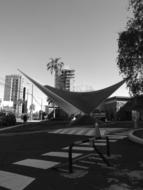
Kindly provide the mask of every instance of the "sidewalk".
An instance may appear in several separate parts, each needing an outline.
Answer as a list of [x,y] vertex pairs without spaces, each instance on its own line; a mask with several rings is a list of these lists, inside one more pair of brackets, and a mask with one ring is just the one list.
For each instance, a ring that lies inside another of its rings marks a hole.
[[[38,179],[34,181],[31,185],[26,188],[26,190],[40,190],[38,189],[47,190],[47,189],[54,190],[60,190],[58,189],[67,190],[80,190],[78,189],[87,190],[139,190],[143,189],[143,158],[142,147],[129,141],[128,139],[124,139],[112,144],[111,147],[111,156],[109,159],[112,165],[111,167],[107,167],[106,165],[97,163],[93,164],[83,163],[84,169],[74,169],[74,172],[71,174],[64,172],[51,169],[40,175]],[[86,167],[90,166],[87,171]]]
[[[43,120],[33,120],[29,119],[27,120],[28,124],[30,122],[39,122]],[[22,122],[24,121],[20,118],[16,118],[16,122],[24,123]]]

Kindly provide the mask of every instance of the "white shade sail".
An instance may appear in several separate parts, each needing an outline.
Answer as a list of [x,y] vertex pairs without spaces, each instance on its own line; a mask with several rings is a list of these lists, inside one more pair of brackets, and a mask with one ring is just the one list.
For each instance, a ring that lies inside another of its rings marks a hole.
[[45,94],[49,97],[62,109],[67,113],[70,115],[71,114],[89,114],[93,112],[95,108],[96,108],[106,99],[122,85],[125,81],[125,80],[120,81],[120,82],[106,88],[100,90],[88,92],[74,92],[61,90],[47,85],[45,86],[42,85],[24,73],[23,72],[19,70],[23,75],[27,78],[36,86]]

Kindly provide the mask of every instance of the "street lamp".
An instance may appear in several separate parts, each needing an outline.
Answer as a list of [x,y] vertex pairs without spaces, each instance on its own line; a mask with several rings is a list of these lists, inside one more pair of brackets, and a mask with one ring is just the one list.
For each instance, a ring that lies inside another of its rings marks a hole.
[[[33,118],[33,112],[35,108],[35,105],[33,103],[33,85],[34,84],[30,83],[27,82],[28,85],[31,85],[31,103],[29,107],[30,111],[30,120],[34,119]],[[27,103],[28,105],[29,94],[29,90],[27,90]]]

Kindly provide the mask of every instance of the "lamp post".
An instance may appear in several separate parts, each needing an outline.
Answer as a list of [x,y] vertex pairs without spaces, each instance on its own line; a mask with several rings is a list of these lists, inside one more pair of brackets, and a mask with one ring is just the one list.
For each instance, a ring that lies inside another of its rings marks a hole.
[[[33,102],[33,84],[28,82],[26,83],[29,85],[31,85],[31,102],[29,107],[30,113],[30,120],[34,119],[33,118],[33,111],[35,108]],[[27,104],[28,106],[29,98],[29,89],[27,89]]]
[[33,112],[34,108],[33,99],[33,83],[32,85],[32,89],[31,92],[32,90],[31,95],[31,99],[30,112],[30,118],[32,121],[33,117]]

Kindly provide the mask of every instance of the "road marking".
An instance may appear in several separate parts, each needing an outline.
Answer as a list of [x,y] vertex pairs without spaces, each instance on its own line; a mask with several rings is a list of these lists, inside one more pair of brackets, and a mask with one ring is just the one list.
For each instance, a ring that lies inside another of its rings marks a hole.
[[[68,158],[69,154],[68,156],[68,152],[50,152],[42,154],[42,156],[52,156],[59,157]],[[82,155],[83,154],[77,153],[72,153],[72,157],[75,158]]]
[[87,131],[88,130],[83,129],[82,130],[78,130],[76,133],[76,135],[86,135]]
[[43,169],[47,169],[55,166],[59,164],[59,162],[48,161],[35,159],[27,159],[13,163],[14,164],[25,166],[37,168]]
[[102,144],[102,142],[100,143],[101,142],[97,143],[99,142],[93,144],[96,146],[106,146],[106,143],[103,142]]
[[106,164],[102,163],[98,163],[96,164],[102,167],[106,167]]
[[103,159],[99,157],[95,157],[95,160],[103,160]]
[[127,137],[128,136],[122,135],[106,135],[111,139],[119,139],[117,140],[122,139],[123,139]]
[[74,129],[70,129],[67,134],[76,134],[76,133],[78,129],[76,128]]
[[[106,146],[106,143],[104,142],[95,142],[94,145],[99,146]],[[87,146],[85,145],[90,146],[88,145],[92,146],[92,141],[91,143],[87,142],[89,143],[85,143],[81,144],[81,146],[83,145]]]
[[90,129],[86,134],[86,136],[94,136],[95,129],[94,131],[94,129]]
[[98,160],[103,160],[98,156],[100,155],[96,155],[99,157],[93,156],[88,157],[88,160],[93,160],[97,161]]
[[73,168],[74,167],[82,169],[88,169],[89,167],[78,165],[77,164],[73,164]]
[[[89,151],[93,151],[95,149],[93,147],[89,147],[85,146],[87,147],[80,146],[76,146],[72,148],[72,150],[76,150]],[[69,147],[65,147],[62,149],[66,150],[70,148]]]
[[90,164],[95,164],[95,162],[91,161],[83,160],[78,161],[81,163]]
[[0,186],[11,190],[22,190],[31,183],[36,179],[28,176],[26,176],[10,172],[4,171],[0,171]]
[[49,131],[49,133],[61,133],[59,132],[63,131],[63,129],[59,129],[55,130]]
[[[99,139],[94,142],[96,143],[105,143],[106,145],[106,139]],[[83,143],[80,145],[89,146],[90,146],[92,141],[90,142]],[[109,143],[112,142],[117,142],[117,140],[115,139],[109,139]]]
[[[53,133],[66,134],[82,135],[89,136],[94,136],[95,130],[94,128],[86,128],[78,127],[76,128],[66,128],[65,130],[65,128],[54,130],[49,131],[49,133]],[[102,135],[104,135],[106,131],[106,129],[102,128],[104,129],[100,129],[101,136]]]

